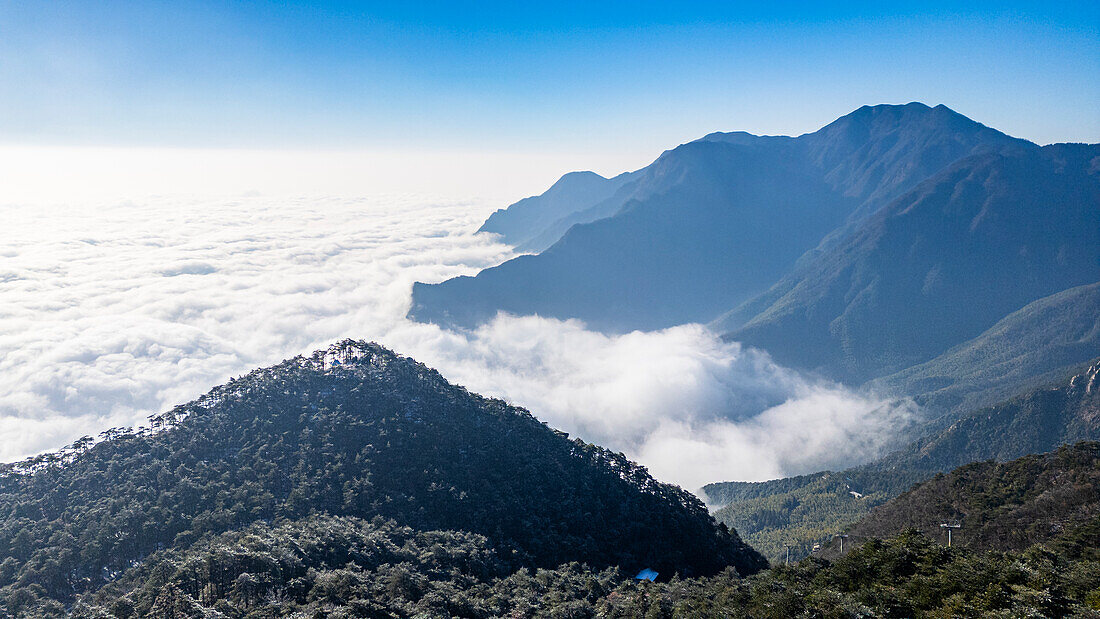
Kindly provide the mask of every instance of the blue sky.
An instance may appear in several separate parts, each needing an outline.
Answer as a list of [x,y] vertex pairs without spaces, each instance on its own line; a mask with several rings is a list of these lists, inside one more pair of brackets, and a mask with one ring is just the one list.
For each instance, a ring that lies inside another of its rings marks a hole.
[[1008,133],[1040,142],[1100,140],[1100,2],[1028,3],[692,3],[655,2],[554,4],[427,2],[423,3],[175,2],[11,2],[0,0],[0,144],[283,149],[407,149],[595,153],[606,168],[640,166],[668,147],[715,130],[794,134],[810,131],[866,103],[918,101],[947,106]]

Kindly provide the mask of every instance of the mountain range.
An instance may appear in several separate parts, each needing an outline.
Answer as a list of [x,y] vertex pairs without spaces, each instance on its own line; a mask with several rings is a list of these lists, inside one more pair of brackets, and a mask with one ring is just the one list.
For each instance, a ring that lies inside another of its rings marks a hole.
[[[1100,281],[1100,146],[1075,144],[1038,145],[1011,137],[941,106],[911,104],[862,107],[813,133],[792,137],[717,132],[665,152],[647,167],[609,179],[592,174],[568,174],[548,191],[495,213],[481,228],[536,254],[523,255],[473,276],[414,286],[410,317],[458,328],[472,328],[500,313],[581,319],[591,328],[607,332],[654,329],[701,321],[728,338],[766,350],[782,364],[853,384],[868,383],[902,395],[919,396],[939,413],[967,411],[1055,377],[1092,357],[1098,338],[1094,316],[1080,306],[1096,303],[1094,284]],[[1032,344],[1009,352],[998,345],[1008,329]],[[992,375],[1009,368],[1012,382],[976,378],[984,368]]]
[[978,336],[1011,313],[1035,301],[1073,287],[1095,283],[1100,258],[1100,146],[1054,145],[1017,155],[987,154],[964,158],[876,212],[865,223],[830,250],[792,272],[740,311],[754,316],[726,336],[768,350],[777,361],[857,383],[922,363]]
[[[1100,609],[1098,446],[1100,415],[1100,145],[1038,145],[1005,135],[942,106],[912,104],[863,107],[815,132],[796,137],[714,133],[666,152],[646,168],[608,178],[589,172],[568,173],[544,193],[495,212],[479,229],[529,253],[470,277],[414,286],[411,317],[470,329],[502,312],[577,319],[608,333],[702,322],[726,339],[765,349],[779,364],[860,387],[875,397],[912,397],[926,410],[915,438],[871,463],[762,482],[718,481],[701,489],[707,501],[655,478],[627,457],[552,429],[521,408],[469,392],[424,365],[373,343],[351,340],[250,373],[152,418],[148,427],[111,429],[60,450],[0,466],[0,616],[116,618],[381,617],[498,617],[1085,616]],[[956,547],[941,544],[943,520],[963,525]]]

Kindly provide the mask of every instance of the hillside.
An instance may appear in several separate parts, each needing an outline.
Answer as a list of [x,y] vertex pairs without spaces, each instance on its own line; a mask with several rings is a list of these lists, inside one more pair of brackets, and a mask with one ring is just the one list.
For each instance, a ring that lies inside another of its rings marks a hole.
[[1100,146],[1053,145],[1015,155],[985,154],[961,160],[878,211],[845,240],[800,267],[762,295],[734,313],[753,317],[726,337],[765,349],[782,364],[821,372],[834,378],[857,383],[931,360],[952,347],[975,338],[1009,314],[1040,298],[1095,281],[1100,257],[1100,171],[1096,164]]
[[414,286],[410,316],[418,321],[470,328],[503,312],[581,319],[598,330],[613,332],[660,328],[687,322],[707,322],[769,288],[832,233],[845,230],[954,161],[978,153],[1023,154],[1038,147],[1005,135],[944,108],[915,104],[864,107],[814,133],[795,138],[754,136],[746,133],[716,133],[672,149],[633,176],[612,197],[569,214],[551,228],[559,237],[543,253],[519,257],[470,277]]
[[[798,559],[809,556],[814,546],[830,538],[842,528],[892,496],[888,491],[880,490],[867,492],[844,473],[824,471],[812,475],[752,484],[754,492],[742,499],[730,501],[713,514],[717,519],[741,532],[749,543],[774,563],[784,561],[789,547],[791,558]],[[708,501],[712,501],[712,495],[742,494],[747,483],[742,482],[727,482],[709,485],[704,488]]]
[[318,515],[389,519],[420,531],[448,530],[483,535],[508,566],[554,566],[576,560],[593,566],[652,567],[667,574],[712,574],[730,565],[747,575],[766,564],[734,534],[717,525],[697,498],[679,488],[658,482],[624,457],[549,429],[526,412],[447,383],[436,371],[371,343],[344,341],[328,349],[248,374],[155,418],[151,431],[110,430],[99,444],[83,439],[65,451],[2,467],[0,471],[0,557],[0,604],[27,598],[64,602],[121,578],[151,553],[168,547],[182,551],[201,539],[262,522],[296,520]]
[[1082,527],[1092,530],[1100,523],[1100,442],[1083,442],[1041,455],[1031,455],[1006,462],[984,461],[965,465],[945,474],[940,474],[876,508],[847,531],[853,543],[872,538],[892,537],[907,529],[916,529],[933,538],[945,538],[941,523],[958,524],[962,527],[952,532],[952,545],[980,550],[1019,550],[1069,534]]
[[993,404],[1023,390],[1039,386],[1069,374],[1100,351],[1100,282],[1069,289],[1035,301],[1008,315],[977,337],[954,347],[934,359],[871,382],[870,388],[890,393],[915,395],[918,402],[929,409],[957,413]]
[[715,517],[740,532],[744,539],[775,561],[789,544],[794,557],[806,556],[815,544],[821,544],[870,512],[873,508],[909,489],[913,484],[971,462],[991,460],[1008,461],[1028,454],[1050,452],[1065,444],[1100,439],[1100,359],[1085,371],[972,413],[876,461],[840,472],[823,471],[815,474],[757,483],[727,482],[709,484],[702,489],[709,504],[724,506],[715,512]]
[[500,310],[515,314],[581,319],[594,328],[606,331],[655,328],[708,319],[725,307],[765,289],[826,233],[841,224],[855,205],[831,191],[819,174],[808,173],[808,165],[784,143],[762,139],[750,145],[713,141],[691,142],[666,153],[647,169],[647,175],[635,184],[647,197],[629,200],[615,216],[572,227],[558,242],[539,255],[521,256],[471,277],[458,278],[436,285],[415,285],[411,315],[415,320],[470,327],[489,319]]
[[878,461],[855,469],[912,475],[947,471],[969,462],[993,459],[1001,461],[1009,460],[1029,454],[1049,452],[1061,445],[1087,440],[1100,440],[1100,359],[1094,359],[1087,369],[1057,383],[1032,390],[995,405],[981,409],[954,422],[942,429],[915,441],[902,450],[889,454]]

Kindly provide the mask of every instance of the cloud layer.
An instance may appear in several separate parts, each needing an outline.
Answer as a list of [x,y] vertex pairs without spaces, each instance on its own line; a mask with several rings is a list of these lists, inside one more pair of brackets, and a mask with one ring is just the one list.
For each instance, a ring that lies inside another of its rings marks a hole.
[[728,479],[762,479],[851,463],[874,456],[912,416],[911,408],[808,379],[773,363],[765,353],[722,342],[700,325],[687,325],[657,332],[604,336],[575,321],[502,316],[473,332],[458,333],[405,320],[412,281],[438,281],[501,262],[511,256],[511,249],[473,231],[490,210],[485,205],[412,196],[288,199],[253,196],[222,200],[155,199],[146,202],[41,208],[3,207],[0,220],[8,234],[0,240],[0,461],[11,461],[117,425],[131,425],[247,370],[321,347],[343,337],[372,339],[435,367],[453,381],[526,407],[549,424],[638,458],[660,478],[695,488],[707,482]]

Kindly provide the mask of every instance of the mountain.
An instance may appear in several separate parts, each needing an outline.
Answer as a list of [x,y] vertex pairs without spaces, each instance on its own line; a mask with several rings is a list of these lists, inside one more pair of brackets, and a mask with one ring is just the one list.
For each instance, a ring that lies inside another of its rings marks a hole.
[[1003,461],[1029,454],[1051,451],[1061,445],[1086,440],[1100,440],[1100,359],[1094,359],[1088,369],[1058,383],[1032,390],[993,406],[981,409],[870,464],[856,469],[899,473],[908,475],[946,471],[969,462],[993,459]]
[[971,410],[990,405],[1017,392],[1051,382],[1085,364],[1100,350],[1100,282],[1069,289],[1035,301],[1006,316],[976,338],[955,346],[936,358],[871,382],[872,389],[888,393],[914,395],[921,404],[934,410],[957,412]]
[[839,472],[828,471],[765,482],[723,482],[708,484],[702,490],[709,504],[722,507],[713,513],[716,518],[739,531],[749,543],[775,561],[788,545],[794,557],[808,556],[814,545],[822,544],[881,504],[917,483],[973,461],[1007,461],[1030,454],[1050,452],[1065,444],[1100,440],[1100,359],[1095,359],[1089,369],[965,416],[876,461]]
[[[416,319],[470,327],[493,317],[497,311],[579,319],[600,330],[652,329],[709,318],[729,302],[765,288],[829,230],[840,224],[851,209],[840,196],[832,195],[822,179],[808,176],[790,152],[763,139],[757,147],[711,141],[692,142],[666,154],[651,166],[650,174],[661,182],[662,191],[642,200],[630,200],[616,216],[570,228],[563,238],[540,255],[524,255],[471,277],[453,279],[435,286],[415,285],[411,315]],[[812,210],[803,206],[812,200],[817,203]]]
[[64,450],[0,468],[0,558],[0,605],[29,598],[69,604],[77,594],[90,594],[141,566],[145,557],[164,548],[183,552],[198,541],[255,524],[301,520],[315,515],[389,521],[421,531],[457,531],[483,536],[507,568],[551,567],[577,560],[597,568],[617,565],[629,570],[651,567],[666,574],[711,574],[731,566],[746,575],[767,566],[762,558],[725,527],[717,525],[699,499],[677,487],[657,482],[641,467],[616,454],[548,428],[525,411],[451,385],[432,369],[373,344],[348,340],[311,355],[252,372],[153,419],[151,427],[140,431],[111,430],[100,443],[85,438]]
[[634,174],[624,173],[609,180],[593,172],[570,172],[563,176],[543,194],[523,199],[504,209],[497,210],[483,224],[477,232],[497,233],[503,237],[503,241],[525,251],[540,251],[546,247],[532,247],[531,243],[559,220],[592,207],[612,197],[620,188],[631,180]]
[[[1095,540],[1100,541],[1100,442],[1081,442],[1049,453],[1027,456],[1006,462],[984,461],[964,465],[946,474],[940,474],[876,508],[847,531],[853,543],[872,538],[892,537],[909,528],[917,529],[932,538],[945,538],[941,523],[958,524],[962,527],[952,532],[952,545],[983,550],[1020,550],[1086,526]],[[1096,547],[1091,550],[1100,558]]]
[[859,201],[859,207],[850,219],[857,222],[956,161],[970,156],[989,153],[1022,154],[1035,149],[1035,145],[1027,141],[1010,137],[941,105],[930,108],[918,102],[901,106],[885,105],[865,106],[813,133],[802,137],[816,166],[823,170],[828,183]]
[[[792,269],[800,257],[827,241],[826,236],[850,226],[955,160],[982,153],[1024,154],[1038,147],[990,129],[941,106],[912,105],[864,107],[814,133],[795,138],[754,136],[746,133],[716,133],[665,152],[653,163],[637,172],[608,199],[605,192],[577,203],[578,208],[542,234],[565,233],[541,254],[521,256],[471,277],[459,277],[436,285],[415,284],[410,316],[417,320],[470,328],[502,312],[580,319],[597,329],[611,332],[660,328],[687,322],[705,322],[764,291]],[[520,220],[541,202],[514,208]],[[562,211],[547,207],[548,218]]]
[[781,364],[820,372],[838,380],[861,382],[931,360],[952,347],[975,338],[1009,314],[1034,301],[1076,286],[1094,283],[1100,259],[1100,146],[1060,144],[1015,154],[987,153],[960,160],[876,212],[845,240],[800,267],[766,292],[734,313],[753,317],[726,337],[765,349]]

